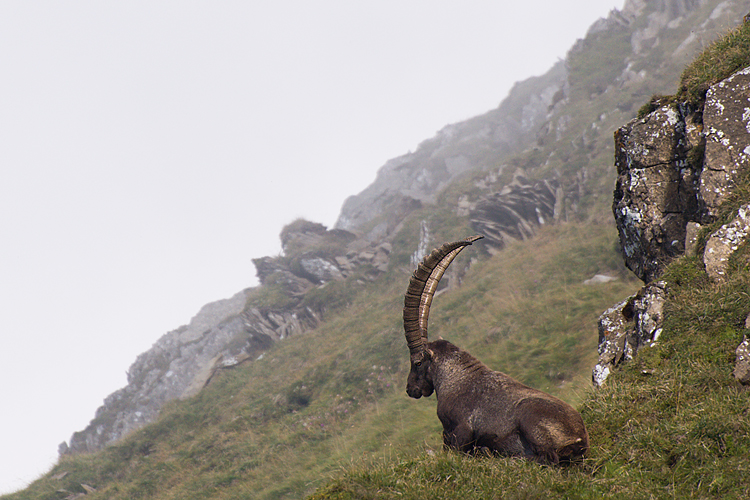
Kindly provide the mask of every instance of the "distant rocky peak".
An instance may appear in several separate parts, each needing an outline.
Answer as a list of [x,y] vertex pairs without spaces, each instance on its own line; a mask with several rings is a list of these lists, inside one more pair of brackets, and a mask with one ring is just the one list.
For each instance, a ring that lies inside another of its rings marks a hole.
[[543,75],[530,78],[514,85],[509,94],[497,108],[479,116],[443,127],[433,138],[423,141],[416,151],[388,161],[378,171],[375,182],[360,193],[346,199],[335,227],[351,231],[360,231],[379,216],[387,219],[403,218],[405,209],[411,210],[436,203],[441,192],[458,178],[474,171],[487,171],[493,168],[498,160],[512,156],[536,144],[538,130],[549,118],[551,110],[564,99],[567,82],[567,70],[561,61]]

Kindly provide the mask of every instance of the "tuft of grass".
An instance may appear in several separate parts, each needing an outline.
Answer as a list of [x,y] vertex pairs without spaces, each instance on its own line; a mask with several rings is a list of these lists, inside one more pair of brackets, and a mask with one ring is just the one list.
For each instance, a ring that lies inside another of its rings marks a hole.
[[453,499],[460,498],[483,499],[517,499],[548,498],[558,489],[554,486],[563,478],[578,484],[582,493],[586,491],[586,476],[576,469],[540,468],[537,464],[506,458],[468,457],[452,452],[428,450],[425,455],[402,454],[396,457],[370,462],[364,462],[351,466],[346,476],[335,479],[311,496],[310,500],[389,499],[398,498],[423,499]]
[[745,22],[716,41],[708,47],[690,64],[686,67],[681,77],[678,99],[682,101],[686,100],[695,103],[703,102],[706,92],[710,86],[730,76],[737,71],[746,67],[750,66],[750,23]]

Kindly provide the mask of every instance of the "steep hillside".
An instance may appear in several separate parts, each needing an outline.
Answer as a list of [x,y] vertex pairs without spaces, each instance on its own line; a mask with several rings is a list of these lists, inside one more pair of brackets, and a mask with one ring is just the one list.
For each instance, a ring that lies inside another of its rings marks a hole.
[[[313,499],[374,498],[497,498],[500,490],[503,498],[747,498],[750,493],[748,453],[750,449],[750,349],[750,215],[750,23],[745,23],[710,47],[684,71],[677,94],[657,97],[641,110],[641,118],[632,121],[615,134],[618,177],[613,206],[626,263],[648,283],[640,292],[607,311],[600,321],[600,363],[593,376],[600,388],[586,397],[580,406],[590,434],[591,451],[584,463],[564,468],[543,468],[525,461],[492,457],[469,458],[453,453],[404,454],[354,465],[313,495]],[[692,223],[696,236],[685,244],[687,226]]]
[[[633,1],[596,23],[565,59],[544,75],[518,83],[498,108],[476,118],[445,127],[435,138],[424,141],[416,151],[386,163],[371,186],[345,203],[335,230],[303,221],[289,225],[282,233],[284,255],[254,260],[262,286],[237,293],[235,297],[206,306],[189,324],[168,333],[130,367],[127,386],[107,398],[89,426],[60,447],[63,454],[95,451],[156,419],[165,402],[194,395],[218,372],[256,358],[280,340],[307,333],[334,314],[333,310],[347,302],[362,283],[384,278],[386,270],[403,264],[392,259],[399,252],[409,251],[411,264],[431,248],[442,242],[438,236],[448,224],[467,226],[467,231],[485,234],[488,250],[493,253],[510,241],[533,237],[541,225],[573,221],[601,225],[601,231],[613,231],[608,207],[615,174],[610,167],[613,153],[611,134],[633,116],[650,95],[670,92],[675,86],[683,65],[715,34],[735,24],[743,16],[739,2]],[[419,217],[418,242],[400,236],[403,226]]]
[[[598,492],[609,484],[624,485],[622,448],[606,448],[623,438],[604,419],[621,394],[632,394],[614,378],[593,399],[589,394],[591,368],[597,361],[596,318],[611,305],[634,293],[641,283],[625,269],[611,213],[613,131],[632,119],[653,94],[673,93],[684,65],[714,36],[741,21],[744,7],[733,1],[632,1],[595,25],[548,74],[519,83],[497,110],[446,128],[412,153],[386,163],[373,186],[347,201],[334,230],[309,221],[296,221],[282,230],[283,255],[255,260],[262,285],[204,308],[191,323],[164,336],[130,368],[128,386],[108,398],[88,428],[74,435],[54,469],[26,490],[3,498],[61,499],[83,495],[92,498],[298,498],[319,488],[319,497],[376,497],[403,494],[432,499],[468,494],[469,478],[483,469],[485,489],[500,476],[508,488],[532,476],[530,496],[589,484],[597,471],[614,469]],[[584,469],[560,472],[513,461],[468,460],[440,452],[440,428],[433,400],[410,401],[403,392],[409,362],[400,320],[404,291],[415,261],[436,245],[479,232],[488,237],[464,252],[444,278],[444,291],[436,298],[431,316],[432,335],[441,335],[476,355],[488,365],[579,406],[599,446]],[[349,464],[342,477],[327,485],[330,475]],[[623,371],[641,381],[636,362]],[[592,279],[600,274],[617,280]]]
[[[321,485],[330,472],[351,461],[410,449],[439,448],[439,434],[432,401],[412,401],[403,394],[408,363],[401,324],[402,297],[409,274],[407,253],[396,257],[406,264],[365,288],[355,291],[337,315],[304,336],[278,343],[260,359],[223,372],[195,397],[166,405],[157,421],[94,454],[65,455],[48,475],[25,491],[7,498],[63,498],[91,486],[98,490],[91,498],[297,498]],[[480,258],[467,272],[460,288],[437,297],[433,309],[434,335],[442,334],[482,355],[486,363],[503,368],[518,378],[574,402],[581,399],[595,355],[595,337],[591,334],[597,313],[618,298],[633,291],[633,283],[623,280],[597,285],[585,285],[582,281],[614,265],[611,237],[583,224],[546,229],[533,246],[540,250],[532,260],[528,258],[530,243],[513,243],[495,259]],[[479,246],[457,265],[462,266],[483,253]],[[413,237],[414,226],[404,228],[403,238]],[[557,258],[560,252],[569,256],[563,262]],[[449,240],[454,235],[437,234]]]

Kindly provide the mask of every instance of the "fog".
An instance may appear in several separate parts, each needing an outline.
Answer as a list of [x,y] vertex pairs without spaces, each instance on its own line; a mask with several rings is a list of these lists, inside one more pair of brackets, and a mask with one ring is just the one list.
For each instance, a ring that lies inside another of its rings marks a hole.
[[408,152],[444,126],[496,108],[515,81],[546,72],[597,19],[622,6],[623,0],[526,1],[522,2],[421,0],[365,2],[337,1],[5,1],[0,4],[0,159],[0,232],[2,239],[0,266],[0,390],[4,410],[0,419],[0,493],[19,488],[48,470],[57,458],[57,445],[87,425],[105,396],[125,385],[129,365],[163,334],[186,323],[203,305],[257,284],[251,258],[280,253],[279,231],[298,216],[332,226],[345,198],[367,187],[384,161]]

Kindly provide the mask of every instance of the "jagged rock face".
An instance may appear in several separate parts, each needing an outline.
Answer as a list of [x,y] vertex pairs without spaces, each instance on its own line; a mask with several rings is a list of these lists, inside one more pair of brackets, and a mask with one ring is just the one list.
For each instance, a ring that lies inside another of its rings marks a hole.
[[73,435],[69,445],[60,446],[65,453],[74,453],[95,451],[154,420],[165,403],[171,400],[195,395],[208,383],[216,372],[256,358],[278,341],[305,333],[321,323],[322,312],[301,306],[301,297],[308,291],[331,281],[341,280],[363,268],[372,273],[381,273],[388,270],[391,245],[387,242],[359,245],[357,249],[347,250],[347,244],[355,241],[355,235],[343,230],[328,230],[321,224],[298,220],[283,229],[281,236],[283,249],[295,255],[288,257],[266,257],[254,260],[262,286],[278,285],[290,300],[284,309],[251,307],[247,306],[247,292],[243,291],[231,298],[206,305],[188,324],[161,337],[150,350],[140,355],[129,369],[127,386],[109,396],[98,410],[94,419],[86,429]]
[[703,113],[704,133],[706,138],[704,170],[700,182],[700,194],[710,215],[716,215],[716,209],[733,187],[736,179],[750,169],[750,68],[745,68],[709,89],[707,93]]
[[707,223],[715,217],[717,208],[731,191],[736,179],[750,168],[750,67],[709,88],[704,106],[695,110],[685,104],[663,106],[641,119],[634,120],[615,132],[615,164],[618,176],[614,193],[613,210],[627,267],[646,283],[659,276],[667,262],[685,252],[688,223]]
[[693,122],[694,112],[684,107],[663,106],[642,119],[635,120],[615,132],[615,164],[618,176],[614,193],[613,210],[626,265],[646,283],[659,275],[665,262],[685,252],[686,223],[698,217],[699,209],[697,193],[699,170],[687,160],[690,150],[700,146],[700,138],[688,124]]
[[517,176],[513,183],[505,187],[501,192],[481,197],[469,212],[469,218],[474,229],[487,237],[488,242],[501,249],[510,240],[522,240],[532,237],[536,232],[537,227],[551,222],[557,218],[555,209],[560,193],[559,184],[556,180],[532,183],[523,177]]
[[127,386],[108,396],[87,428],[73,435],[69,445],[60,446],[65,453],[93,452],[113,442],[154,420],[165,403],[171,400],[189,397],[199,392],[217,371],[256,357],[272,346],[274,342],[293,335],[299,335],[315,327],[320,321],[320,315],[308,308],[282,311],[251,309],[245,310],[247,294],[243,291],[228,299],[208,304],[186,325],[162,336],[151,349],[140,355],[129,369]]
[[351,232],[339,229],[327,230],[325,226],[300,219],[284,228],[281,234],[282,246],[286,255],[279,257],[265,257],[253,259],[259,280],[262,285],[279,285],[292,296],[301,296],[313,287],[325,284],[332,281],[341,281],[366,266],[374,274],[387,272],[391,247],[389,242],[370,243],[367,238],[359,239]]
[[189,324],[162,336],[150,350],[140,355],[129,369],[127,386],[109,396],[98,410],[94,419],[86,429],[73,435],[69,443],[61,446],[64,454],[95,451],[154,420],[165,403],[171,400],[195,395],[208,383],[216,372],[256,358],[278,341],[305,333],[321,323],[322,312],[301,305],[301,297],[308,291],[331,281],[341,280],[364,267],[370,274],[387,272],[392,247],[388,242],[358,245],[356,249],[347,250],[347,244],[354,242],[356,236],[344,230],[328,230],[321,224],[298,220],[283,229],[281,236],[283,249],[295,255],[288,257],[266,257],[254,260],[262,286],[278,285],[290,300],[283,309],[252,307],[247,306],[247,291],[240,292],[232,298],[205,305]]
[[654,282],[645,286],[635,295],[621,302],[604,312],[599,319],[599,342],[598,347],[599,359],[592,372],[592,380],[595,386],[599,387],[603,385],[614,367],[624,361],[628,361],[634,358],[641,347],[653,345],[657,341],[662,331],[663,317],[663,308],[667,295],[666,282]]
[[94,451],[141,427],[154,419],[165,402],[182,396],[193,380],[217,355],[238,355],[241,349],[234,350],[226,349],[231,340],[243,335],[244,327],[238,316],[244,308],[246,299],[245,292],[240,292],[231,298],[208,304],[187,325],[168,333],[159,339],[150,350],[138,356],[127,373],[128,385],[105,399],[103,406],[97,410],[95,418],[86,429],[73,435],[67,448],[70,453]]

